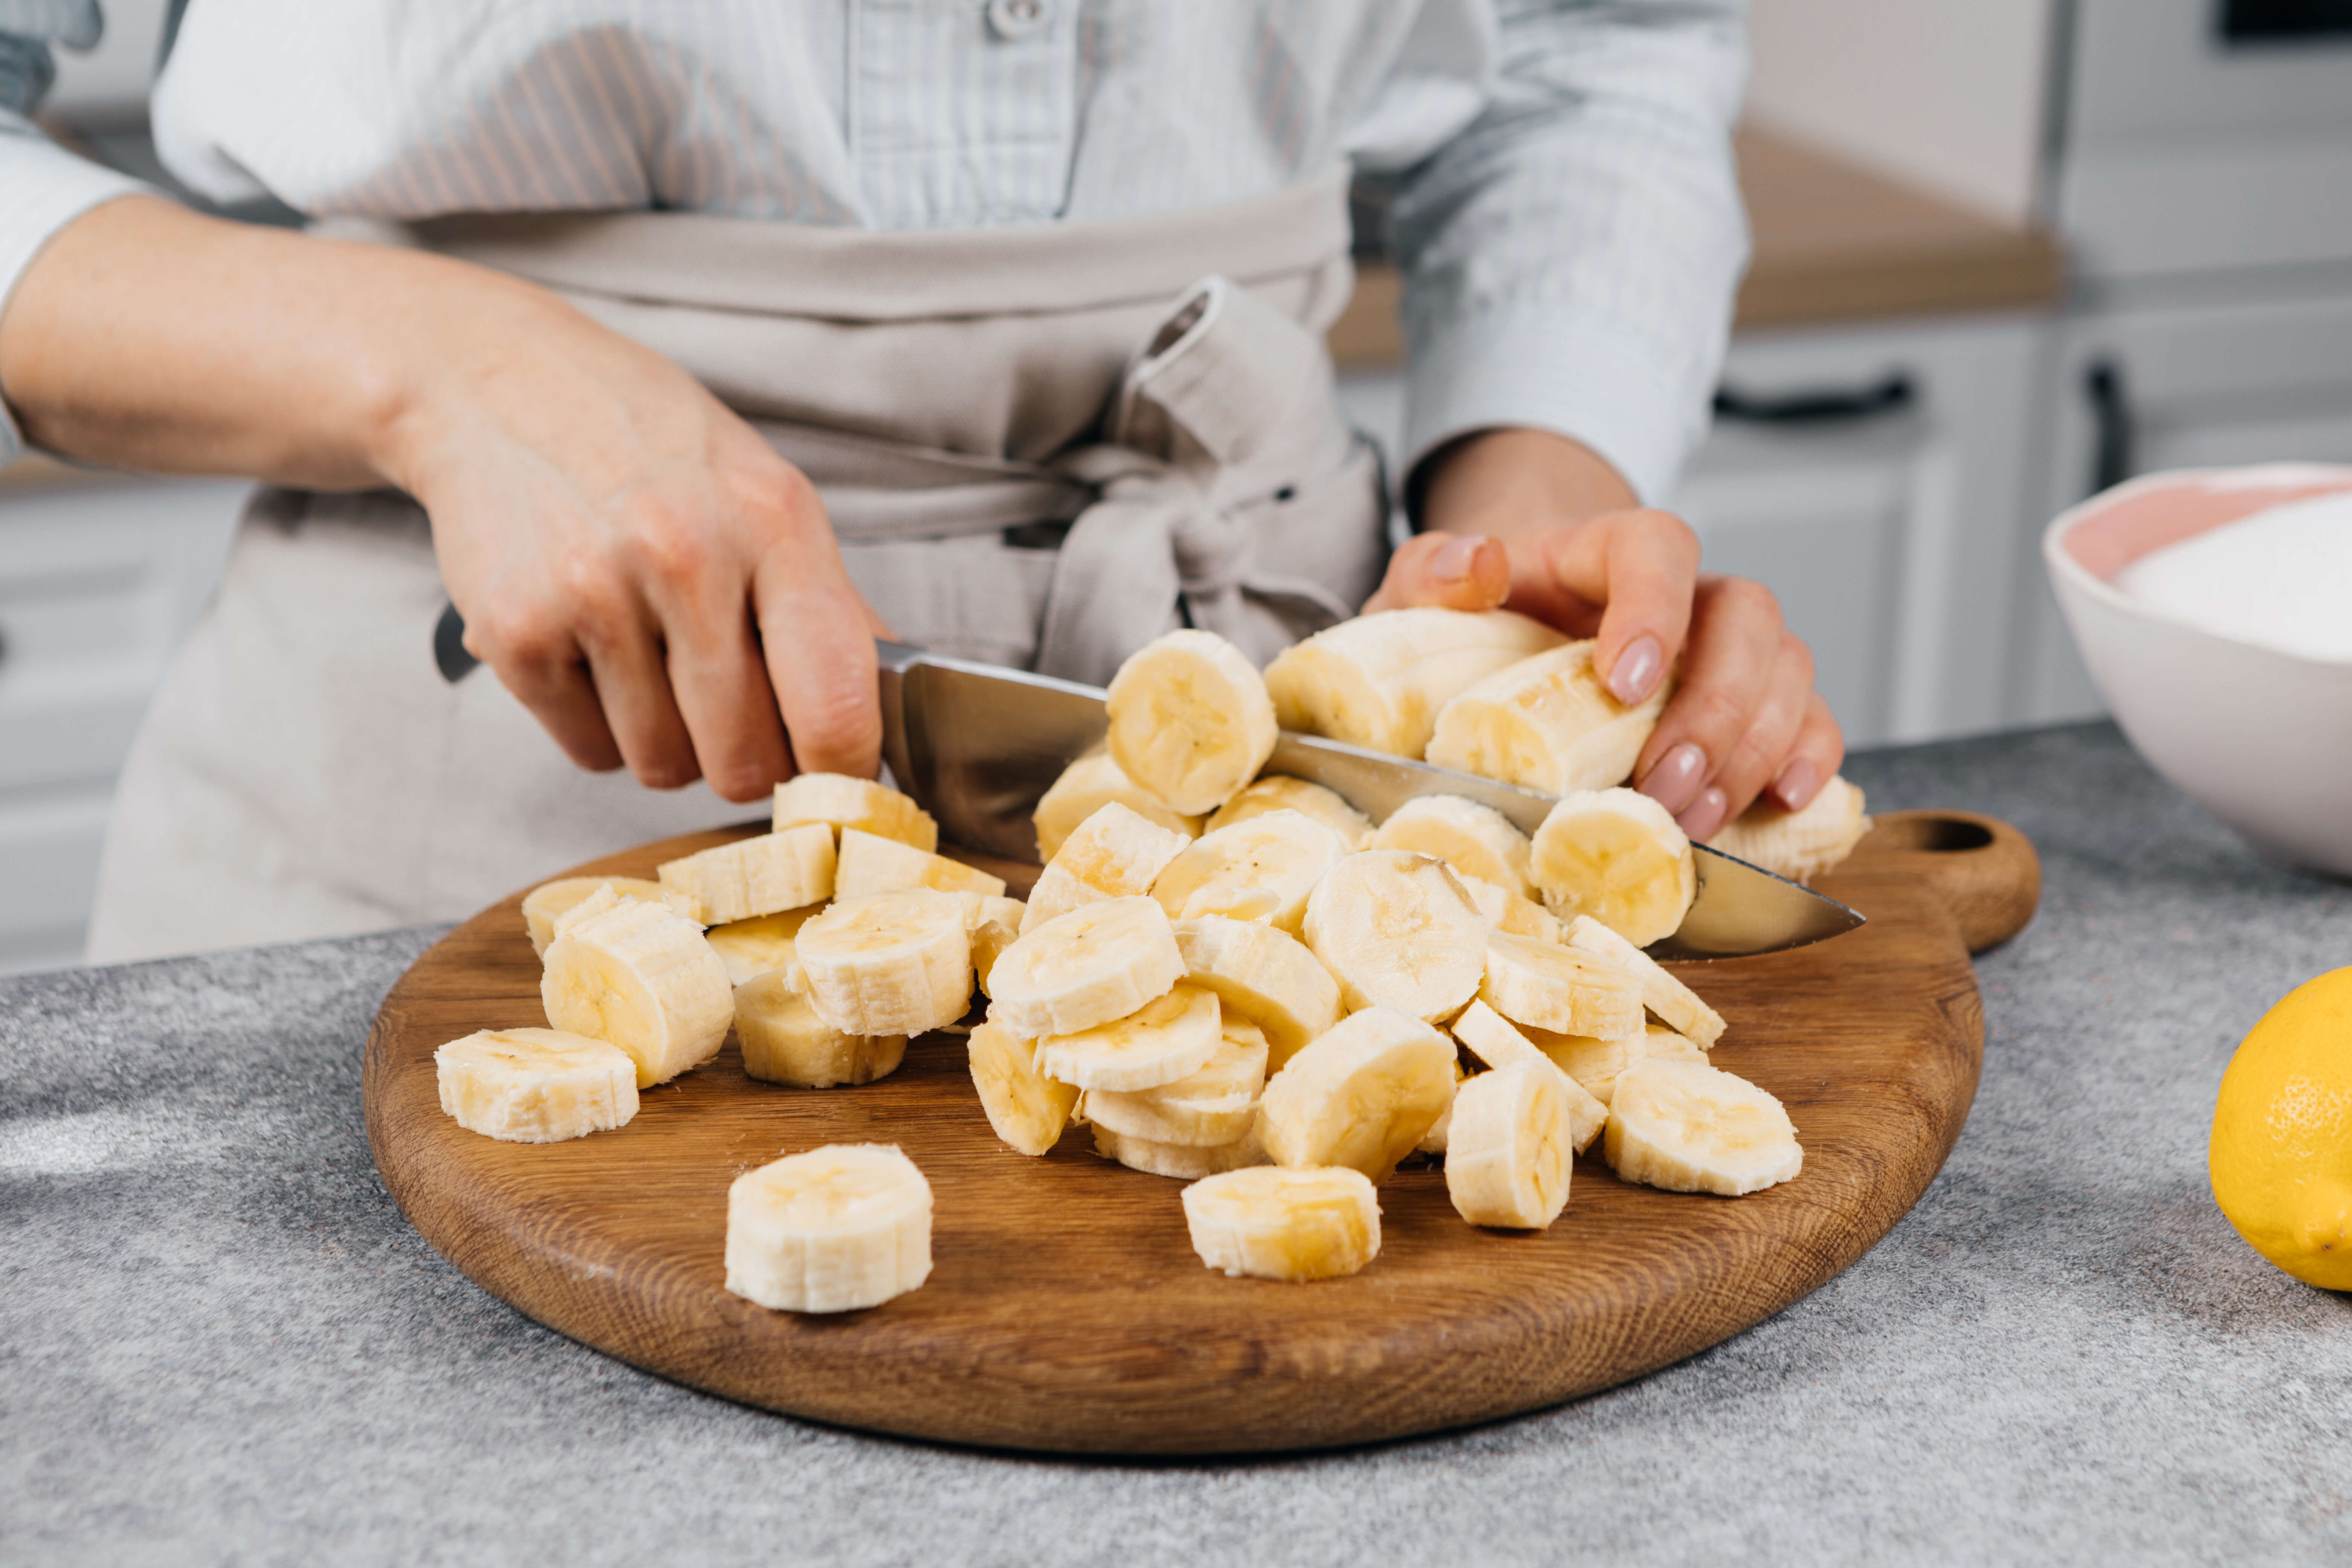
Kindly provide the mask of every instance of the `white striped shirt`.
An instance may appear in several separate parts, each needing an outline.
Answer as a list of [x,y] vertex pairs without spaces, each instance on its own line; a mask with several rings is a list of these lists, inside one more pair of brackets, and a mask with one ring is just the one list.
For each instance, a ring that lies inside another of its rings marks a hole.
[[[455,211],[656,207],[887,230],[1119,218],[1230,202],[1283,188],[1346,158],[1389,203],[1391,246],[1407,277],[1409,456],[1475,427],[1528,424],[1577,437],[1612,460],[1646,499],[1663,496],[1703,426],[1746,244],[1727,143],[1745,63],[1742,0],[813,0],[799,4],[600,0],[194,0],[152,100],[158,150],[176,176],[216,201],[270,195],[307,214],[412,217]],[[89,206],[137,187],[39,141],[19,117],[1,121],[0,209],[0,302],[47,237]],[[0,0],[0,33],[66,38],[92,0]],[[0,419],[0,458],[15,436]]]

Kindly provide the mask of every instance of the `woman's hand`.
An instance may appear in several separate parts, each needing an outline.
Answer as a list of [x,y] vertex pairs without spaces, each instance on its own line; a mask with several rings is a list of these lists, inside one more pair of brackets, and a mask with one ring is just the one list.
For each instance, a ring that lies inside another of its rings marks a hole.
[[1770,591],[1748,580],[1697,573],[1699,546],[1688,526],[1666,512],[1641,508],[1613,470],[1582,446],[1546,432],[1509,428],[1470,437],[1433,458],[1421,511],[1428,531],[1399,550],[1368,610],[1431,604],[1474,610],[1503,605],[1543,620],[1577,637],[1596,637],[1595,664],[1620,701],[1640,702],[1680,657],[1680,685],[1635,764],[1634,785],[1668,808],[1693,840],[1703,842],[1762,794],[1790,809],[1808,804],[1843,762],[1843,736],[1826,704],[1813,689],[1811,651],[1786,628]]

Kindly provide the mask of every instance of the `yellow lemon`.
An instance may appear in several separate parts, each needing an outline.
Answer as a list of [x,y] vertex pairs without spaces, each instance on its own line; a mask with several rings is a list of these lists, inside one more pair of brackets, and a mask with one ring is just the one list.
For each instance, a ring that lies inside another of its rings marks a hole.
[[2331,1289],[2352,1289],[2352,966],[2324,974],[2297,988],[2265,1015],[2237,1049],[2220,1087],[2209,1152],[2209,1171],[2217,1204],[2241,1236],[2263,1256],[2299,1280]]

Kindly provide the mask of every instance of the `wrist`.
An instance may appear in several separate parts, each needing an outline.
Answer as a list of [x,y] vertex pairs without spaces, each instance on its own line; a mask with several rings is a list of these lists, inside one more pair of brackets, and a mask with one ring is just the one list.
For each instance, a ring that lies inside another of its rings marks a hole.
[[1408,487],[1408,503],[1418,530],[1485,534],[1507,541],[1534,530],[1639,506],[1632,489],[1606,460],[1579,441],[1541,429],[1511,426],[1475,432],[1444,446],[1420,465]]

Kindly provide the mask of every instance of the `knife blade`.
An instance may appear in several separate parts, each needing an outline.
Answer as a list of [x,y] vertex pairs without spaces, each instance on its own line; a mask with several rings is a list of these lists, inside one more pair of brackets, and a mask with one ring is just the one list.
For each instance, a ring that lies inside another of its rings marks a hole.
[[[1031,864],[1038,858],[1031,815],[1040,798],[1070,763],[1103,741],[1108,728],[1105,690],[1080,683],[932,653],[907,645],[877,641],[885,759],[898,784],[939,821],[943,838],[971,849]],[[1832,899],[1704,846],[1695,846],[1698,892],[1679,930],[1646,950],[1657,960],[1699,960],[1776,952],[1827,939],[1864,923],[1864,916]],[[1265,770],[1324,784],[1378,822],[1411,797],[1459,795],[1491,806],[1532,836],[1557,800],[1553,795],[1318,737],[1284,731]]]

